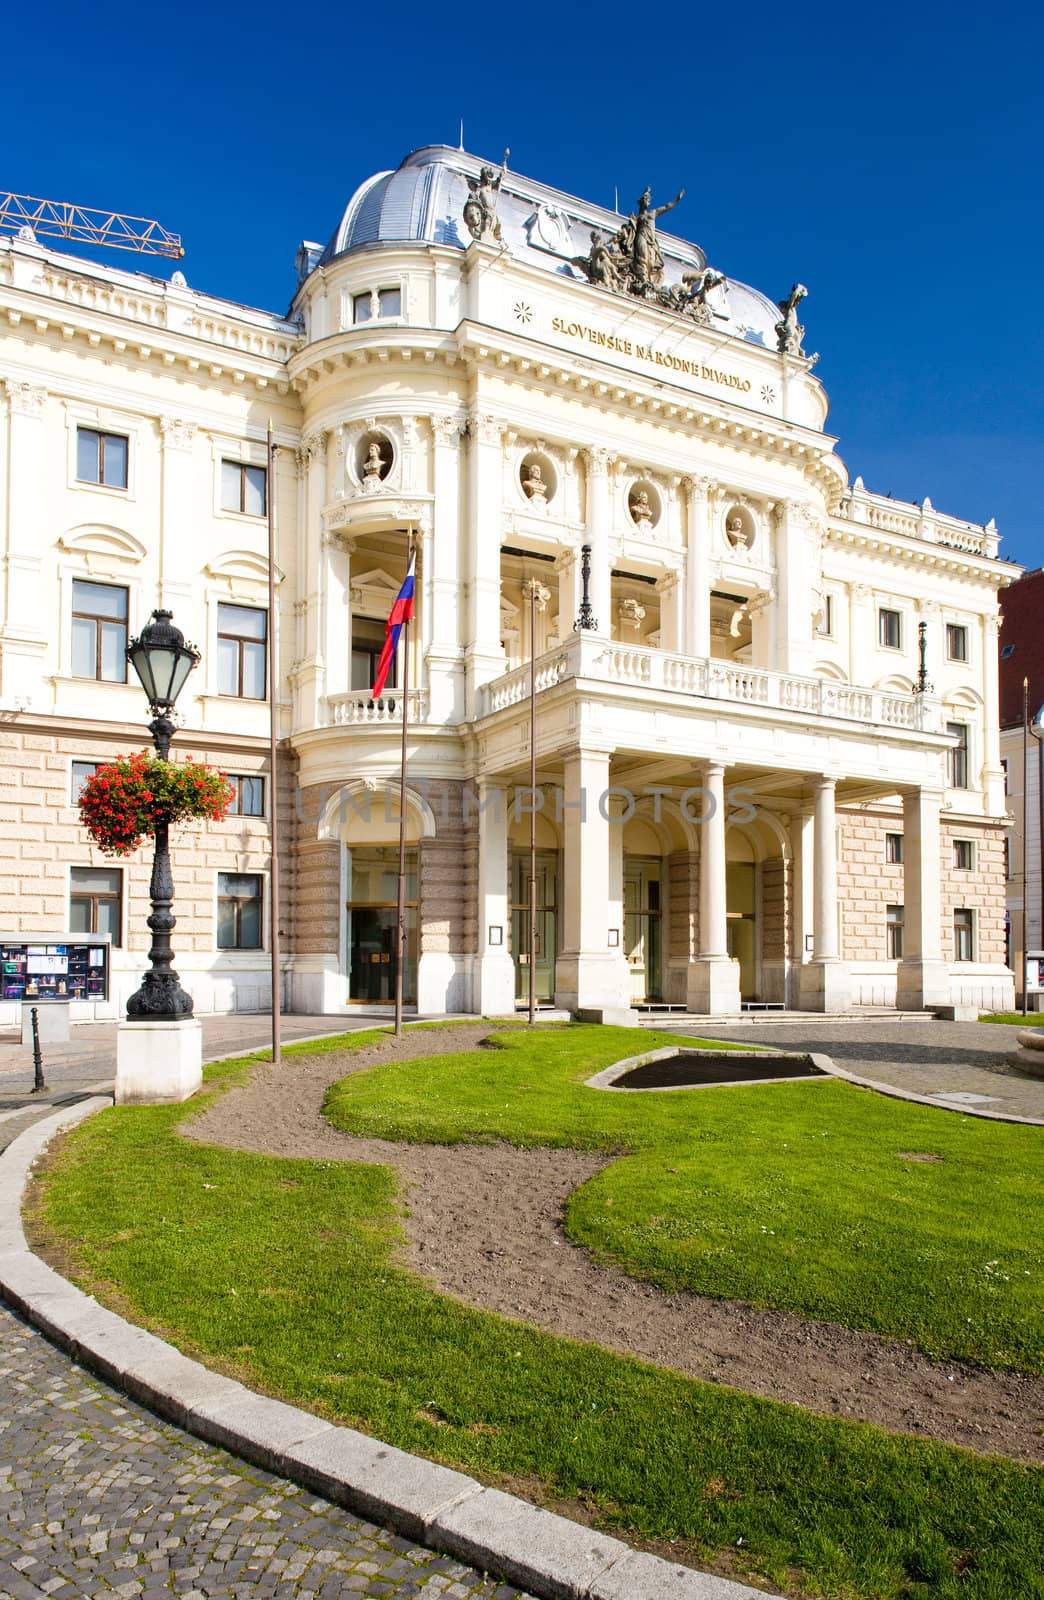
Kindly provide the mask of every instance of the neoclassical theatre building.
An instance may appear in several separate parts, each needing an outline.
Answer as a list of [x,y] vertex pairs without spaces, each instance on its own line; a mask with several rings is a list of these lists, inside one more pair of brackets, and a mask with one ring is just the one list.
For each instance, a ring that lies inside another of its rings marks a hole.
[[[417,610],[409,641],[407,1001],[424,1012],[508,1012],[527,991],[530,812],[537,826],[536,989],[541,1000],[610,1016],[649,1002],[727,1013],[751,1002],[809,1009],[1011,1004],[1004,926],[1005,790],[998,748],[997,592],[1017,571],[999,559],[997,531],[869,492],[834,452],[824,391],[803,348],[800,284],[777,304],[665,228],[674,201],[647,193],[623,217],[447,147],[430,147],[360,184],[328,245],[300,245],[295,296],[285,316],[212,299],[184,283],[72,258],[26,236],[0,239],[0,745],[0,933],[7,939],[107,932],[113,944],[113,1015],[146,964],[149,852],[113,862],[88,845],[73,800],[91,764],[148,743],[141,691],[127,680],[123,648],[162,604],[203,655],[181,698],[175,752],[218,763],[236,779],[233,815],[175,835],[177,966],[200,1010],[258,1009],[270,1000],[268,652],[277,652],[283,1001],[297,1011],[339,1012],[392,1000],[403,666],[376,703],[369,692],[386,620],[415,540]],[[267,510],[275,512],[277,615],[267,613]],[[530,789],[530,662],[535,658],[536,791]],[[270,419],[278,448],[270,475],[264,438]]]

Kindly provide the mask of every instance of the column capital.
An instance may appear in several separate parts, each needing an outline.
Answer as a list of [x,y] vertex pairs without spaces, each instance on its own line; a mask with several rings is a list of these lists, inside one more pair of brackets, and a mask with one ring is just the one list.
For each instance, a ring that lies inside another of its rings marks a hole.
[[441,448],[456,447],[459,443],[461,435],[467,425],[467,419],[457,416],[433,415],[427,418],[435,446]]
[[681,481],[682,486],[690,497],[694,499],[706,499],[717,487],[716,481],[707,476],[697,475],[685,475]]
[[46,388],[23,381],[4,379],[3,382],[12,414],[41,418],[47,396]]
[[611,458],[609,451],[602,447],[588,446],[583,449],[588,475],[592,477],[607,477]]
[[165,449],[191,450],[197,429],[195,423],[182,418],[167,416],[161,416],[158,421]]
[[484,445],[501,446],[506,424],[499,418],[483,411],[473,410],[467,416],[467,430],[472,440]]

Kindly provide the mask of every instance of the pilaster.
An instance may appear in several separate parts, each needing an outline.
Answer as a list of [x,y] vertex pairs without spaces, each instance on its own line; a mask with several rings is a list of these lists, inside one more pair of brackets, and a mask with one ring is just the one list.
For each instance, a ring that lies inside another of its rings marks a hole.
[[590,597],[597,631],[609,636],[611,630],[611,588],[609,542],[611,519],[611,502],[609,476],[609,453],[602,448],[592,447],[585,450],[587,485],[587,541],[591,547],[591,568]]
[[832,777],[816,778],[814,785],[814,868],[812,892],[813,924],[813,958],[803,966],[801,974],[801,1003],[805,1009],[817,1011],[845,1011],[851,1006],[851,981],[848,965],[840,959],[838,927],[837,867],[836,781]]
[[709,496],[714,486],[708,477],[689,477],[684,482],[687,498],[687,591],[682,648],[685,653],[700,658],[710,657],[710,537]]
[[903,894],[904,898],[903,955],[897,970],[897,1007],[901,1009],[925,1009],[931,1005],[951,1003],[949,965],[943,960],[941,938],[941,847],[940,832],[941,792],[916,788],[903,794],[904,846]]
[[468,454],[467,571],[468,575],[467,612],[465,632],[465,716],[470,720],[478,715],[478,690],[505,670],[505,658],[500,639],[500,536],[502,512],[503,424],[497,419],[480,412],[472,412],[468,419],[469,447]]
[[604,1012],[606,1021],[632,1021],[630,1006],[630,976],[621,943],[609,947],[611,916],[611,847],[608,797],[610,752],[584,749],[566,754],[562,790],[559,794],[563,842],[562,863],[562,944],[556,963],[556,1004],[570,1010]]

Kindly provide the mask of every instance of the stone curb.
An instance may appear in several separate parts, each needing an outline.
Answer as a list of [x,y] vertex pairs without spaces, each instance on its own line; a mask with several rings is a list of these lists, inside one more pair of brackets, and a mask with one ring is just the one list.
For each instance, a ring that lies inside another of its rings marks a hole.
[[840,1067],[826,1054],[810,1053],[810,1060],[825,1073],[858,1086],[869,1088],[886,1096],[964,1115],[1010,1123],[1044,1126],[1044,1118],[1027,1117],[1007,1112],[1000,1112],[932,1096],[927,1096],[890,1084],[853,1074]]
[[54,1136],[111,1104],[111,1098],[94,1097],[60,1110],[19,1135],[0,1157],[0,1295],[75,1360],[183,1429],[427,1546],[502,1577],[542,1600],[783,1600],[780,1596],[631,1550],[625,1543],[480,1483],[467,1476],[265,1396],[213,1372],[155,1336],[128,1323],[73,1286],[29,1250],[21,1222],[21,1204],[33,1165]]

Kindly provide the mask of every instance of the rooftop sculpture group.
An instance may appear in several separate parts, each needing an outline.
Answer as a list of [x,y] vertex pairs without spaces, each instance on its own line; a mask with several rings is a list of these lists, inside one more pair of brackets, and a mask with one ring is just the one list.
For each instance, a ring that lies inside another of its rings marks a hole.
[[[715,317],[725,320],[726,312],[716,309],[709,298],[712,291],[728,283],[725,275],[708,266],[684,275],[680,284],[664,285],[664,258],[657,239],[656,220],[674,208],[684,196],[684,188],[669,202],[654,208],[648,186],[613,236],[591,229],[588,254],[570,258],[593,285],[642,299],[703,325],[710,325]],[[501,243],[497,205],[510,151],[505,151],[499,175],[490,166],[482,166],[478,179],[467,177],[469,194],[462,210],[465,222],[474,240]],[[803,356],[802,343],[804,329],[797,320],[797,307],[808,291],[802,284],[794,284],[787,299],[778,303],[782,316],[775,326],[779,352],[795,356]]]

